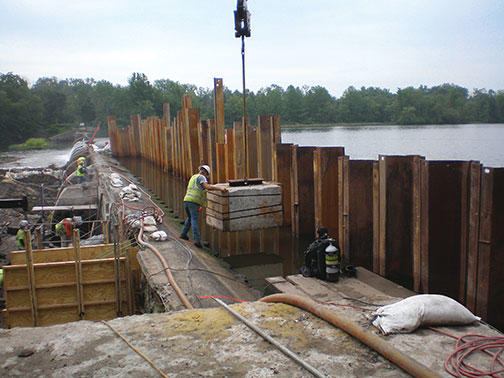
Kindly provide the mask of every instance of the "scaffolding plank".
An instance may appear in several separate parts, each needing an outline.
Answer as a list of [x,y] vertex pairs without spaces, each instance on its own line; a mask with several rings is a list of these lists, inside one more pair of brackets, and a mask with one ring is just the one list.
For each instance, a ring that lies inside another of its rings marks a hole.
[[46,206],[34,206],[31,211],[37,211],[35,212],[42,211],[73,211],[92,210],[96,210],[98,205],[94,204],[88,204],[86,205],[68,205]]

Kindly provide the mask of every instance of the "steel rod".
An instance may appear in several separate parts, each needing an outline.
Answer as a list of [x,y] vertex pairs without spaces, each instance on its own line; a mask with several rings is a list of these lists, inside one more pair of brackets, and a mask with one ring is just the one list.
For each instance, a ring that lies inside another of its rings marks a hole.
[[222,301],[218,298],[212,297],[213,301],[214,300],[254,331],[277,348],[283,353],[306,369],[312,374],[317,377],[327,377],[323,374],[314,367],[300,358],[300,357],[290,350],[268,335],[262,330],[237,312],[232,309]]

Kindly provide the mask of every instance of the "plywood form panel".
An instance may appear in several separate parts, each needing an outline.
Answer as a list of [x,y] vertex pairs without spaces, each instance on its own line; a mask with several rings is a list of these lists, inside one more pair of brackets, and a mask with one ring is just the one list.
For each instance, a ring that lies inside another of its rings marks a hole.
[[283,222],[283,226],[290,226],[291,224],[292,205],[291,190],[292,157],[292,144],[277,144],[276,148],[277,164],[277,174],[276,181],[280,184],[282,191]]

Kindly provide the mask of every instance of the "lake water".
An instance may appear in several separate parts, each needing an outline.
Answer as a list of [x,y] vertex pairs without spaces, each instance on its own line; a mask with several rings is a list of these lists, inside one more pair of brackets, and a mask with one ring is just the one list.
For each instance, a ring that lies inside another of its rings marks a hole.
[[472,160],[479,161],[487,167],[504,167],[504,124],[468,124],[466,125],[438,125],[404,126],[387,125],[371,126],[346,126],[294,128],[282,128],[282,142],[297,144],[301,146],[343,146],[347,155],[352,159],[366,159],[377,160],[378,155],[422,155],[428,160]]

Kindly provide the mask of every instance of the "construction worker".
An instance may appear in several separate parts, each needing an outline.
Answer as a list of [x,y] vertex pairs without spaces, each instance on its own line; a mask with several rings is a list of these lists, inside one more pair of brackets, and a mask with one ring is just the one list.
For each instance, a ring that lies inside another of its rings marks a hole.
[[17,246],[20,249],[25,249],[25,232],[28,228],[29,224],[27,220],[22,220],[19,225],[19,229],[16,234]]
[[[84,182],[85,180],[86,170],[85,165],[85,159],[83,158],[79,158],[77,164],[78,162],[77,170],[78,184],[80,184]],[[80,159],[84,159],[84,160],[80,160]]]
[[77,161],[78,166],[79,164],[83,164],[85,168],[87,164],[86,163],[86,158],[81,156],[81,157],[78,158]]
[[180,239],[188,240],[187,234],[192,225],[195,246],[196,246],[201,248],[200,235],[198,228],[198,219],[201,208],[206,206],[207,201],[206,198],[206,190],[218,190],[222,192],[227,192],[226,188],[209,184],[208,181],[210,173],[210,167],[207,165],[203,165],[199,168],[199,172],[193,175],[190,179],[187,188],[186,194],[184,198],[184,206],[187,217],[182,231],[180,235]]
[[72,238],[72,232],[73,226],[77,226],[82,224],[82,217],[76,217],[70,218],[65,218],[55,225],[55,229],[56,233],[60,236],[61,242],[61,247],[68,247]]

